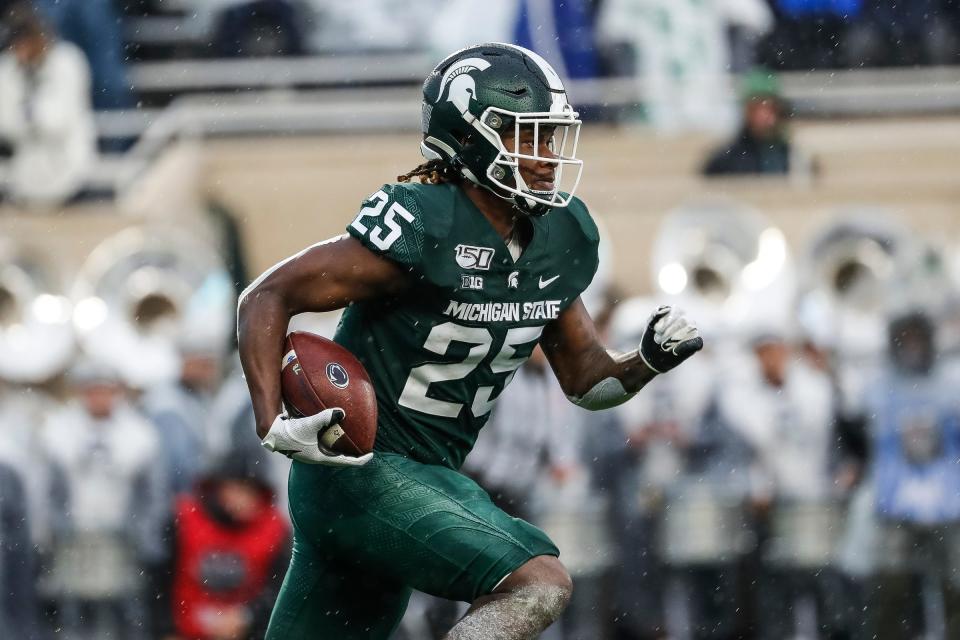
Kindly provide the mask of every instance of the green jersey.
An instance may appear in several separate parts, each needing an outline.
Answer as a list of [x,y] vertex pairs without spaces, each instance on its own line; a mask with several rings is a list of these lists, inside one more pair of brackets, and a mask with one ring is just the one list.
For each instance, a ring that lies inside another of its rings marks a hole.
[[354,353],[367,369],[377,393],[379,420],[375,450],[399,453],[425,463],[459,468],[487,419],[494,402],[539,341],[544,326],[577,299],[593,278],[598,263],[598,231],[585,206],[578,199],[541,217],[529,218],[534,230],[531,241],[516,261],[500,236],[460,187],[453,185],[386,184],[366,201],[346,231],[370,250],[394,261],[409,271],[415,284],[399,296],[355,303],[346,309],[334,339]]

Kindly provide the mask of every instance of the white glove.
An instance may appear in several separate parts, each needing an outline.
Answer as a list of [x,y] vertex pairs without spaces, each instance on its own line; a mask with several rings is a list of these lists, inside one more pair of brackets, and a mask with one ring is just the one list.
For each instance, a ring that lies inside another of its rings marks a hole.
[[276,417],[261,444],[267,449],[303,463],[333,466],[360,466],[367,463],[373,456],[372,452],[359,457],[340,454],[330,450],[320,444],[320,438],[326,430],[340,423],[345,418],[345,412],[339,408],[331,408],[314,415],[301,418],[292,418],[282,414]]
[[642,337],[639,351],[642,358],[649,368],[658,373],[664,373],[678,365],[703,347],[703,340],[699,336],[697,328],[684,317],[682,312],[669,306],[661,305],[651,316]]

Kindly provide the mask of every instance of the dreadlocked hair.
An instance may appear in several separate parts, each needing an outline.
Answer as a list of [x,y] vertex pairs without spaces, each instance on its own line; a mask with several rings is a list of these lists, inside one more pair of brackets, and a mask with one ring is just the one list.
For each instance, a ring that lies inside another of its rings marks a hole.
[[397,177],[398,182],[404,183],[409,182],[414,178],[418,179],[421,184],[445,184],[449,183],[456,184],[462,180],[462,175],[446,161],[441,159],[432,159],[418,166],[409,172]]

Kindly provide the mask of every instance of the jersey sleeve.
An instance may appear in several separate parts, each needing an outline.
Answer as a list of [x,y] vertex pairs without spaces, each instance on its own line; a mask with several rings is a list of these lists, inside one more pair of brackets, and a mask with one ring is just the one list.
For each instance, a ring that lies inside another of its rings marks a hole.
[[404,266],[419,272],[423,270],[425,239],[423,212],[415,192],[402,184],[386,184],[364,201],[356,217],[347,227],[348,234],[358,240],[368,249],[376,254],[390,259]]

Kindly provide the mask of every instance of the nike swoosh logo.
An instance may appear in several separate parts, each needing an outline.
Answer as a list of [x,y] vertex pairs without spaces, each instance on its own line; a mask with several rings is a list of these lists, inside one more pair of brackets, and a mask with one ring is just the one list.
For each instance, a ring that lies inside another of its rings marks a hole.
[[539,289],[542,289],[548,286],[561,276],[558,274],[548,279],[544,280],[542,276],[539,279]]

